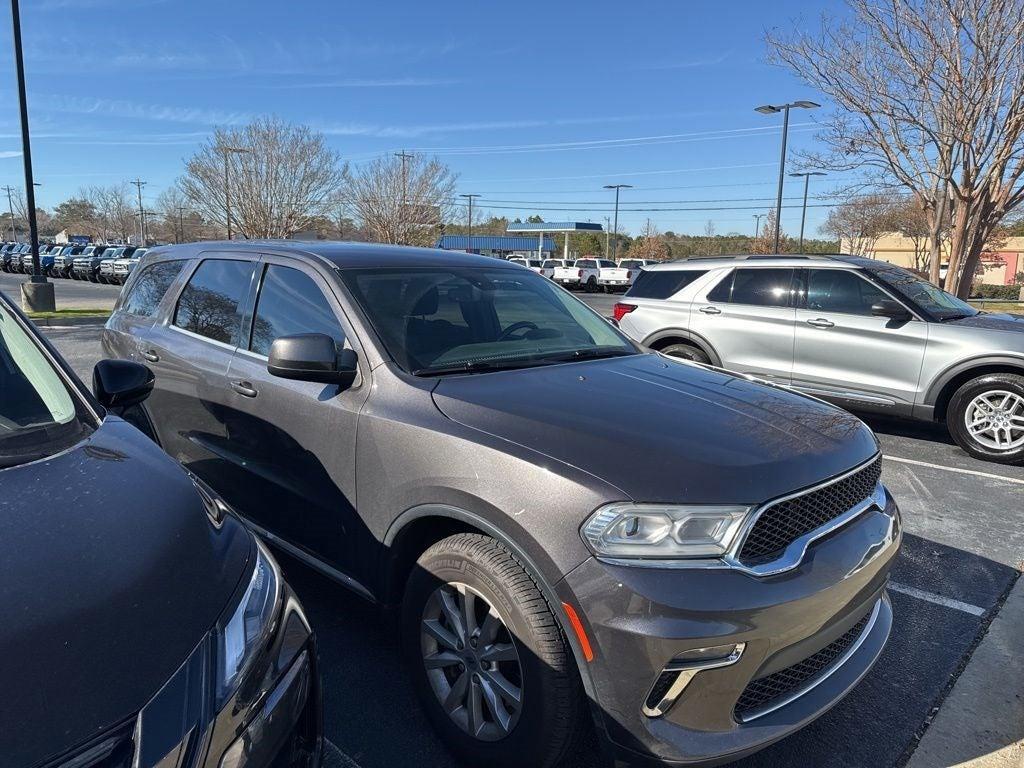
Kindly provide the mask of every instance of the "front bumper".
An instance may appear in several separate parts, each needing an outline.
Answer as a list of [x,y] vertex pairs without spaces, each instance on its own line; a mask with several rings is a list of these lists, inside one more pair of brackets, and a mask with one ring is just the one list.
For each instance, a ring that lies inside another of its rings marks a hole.
[[[810,723],[845,696],[873,666],[884,646],[892,626],[892,612],[884,588],[901,539],[898,507],[886,491],[884,508],[872,507],[827,537],[812,543],[797,568],[773,576],[759,577],[733,569],[679,569],[614,565],[592,558],[567,575],[559,585],[565,600],[581,607],[595,660],[587,666],[596,713],[615,759],[624,764],[653,762],[683,765],[714,765],[734,760],[762,748]],[[804,669],[813,657],[831,660],[796,687],[750,711],[741,709],[753,691],[777,679],[792,679],[791,670]],[[696,672],[667,707],[652,707],[669,686],[655,687],[665,670],[706,665],[709,658],[718,662]],[[826,654],[846,637],[855,638],[833,659]],[[725,658],[738,650],[738,658]]]

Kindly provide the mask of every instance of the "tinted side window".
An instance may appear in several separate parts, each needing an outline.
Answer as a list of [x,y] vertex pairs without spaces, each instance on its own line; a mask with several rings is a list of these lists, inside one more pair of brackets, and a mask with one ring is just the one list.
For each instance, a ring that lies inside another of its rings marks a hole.
[[708,272],[704,270],[648,271],[644,270],[638,274],[631,288],[627,291],[626,296],[637,298],[666,299],[672,296]]
[[145,268],[133,283],[122,307],[123,312],[143,317],[150,317],[154,315],[160,302],[171,285],[181,272],[184,262],[179,260],[156,263]]
[[767,268],[761,269],[739,268],[717,285],[708,295],[709,301],[760,306],[788,306],[792,292],[793,268]]
[[202,262],[193,274],[178,300],[174,323],[178,327],[226,344],[237,345],[239,339],[241,322],[240,306],[249,288],[253,267],[253,262],[232,260],[210,259]]
[[261,355],[268,356],[271,344],[274,340],[283,336],[305,333],[324,333],[340,344],[344,342],[344,334],[333,310],[320,288],[313,279],[299,270],[276,265],[269,265],[265,274],[256,307],[250,350]]
[[808,271],[807,309],[861,315],[871,315],[871,305],[890,297],[852,271],[833,269],[813,269]]

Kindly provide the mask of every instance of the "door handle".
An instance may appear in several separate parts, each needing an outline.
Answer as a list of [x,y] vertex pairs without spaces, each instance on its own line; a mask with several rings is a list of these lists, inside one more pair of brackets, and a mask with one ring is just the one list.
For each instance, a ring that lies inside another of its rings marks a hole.
[[258,393],[249,381],[232,381],[230,384],[231,388],[237,393],[246,397],[253,398],[257,397]]
[[810,319],[805,322],[810,325],[814,327],[824,329],[834,327],[834,323],[826,319],[822,318],[815,319]]
[[698,311],[704,314],[710,315],[714,315],[721,314],[721,310],[719,308],[712,306],[707,306],[701,307]]
[[142,357],[149,362],[155,363],[160,361],[160,357],[152,350],[148,350],[142,353]]

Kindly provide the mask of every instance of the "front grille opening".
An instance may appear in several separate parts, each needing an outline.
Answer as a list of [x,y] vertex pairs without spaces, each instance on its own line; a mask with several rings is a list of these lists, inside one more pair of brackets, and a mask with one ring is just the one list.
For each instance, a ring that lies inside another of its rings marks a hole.
[[735,714],[738,720],[749,719],[751,715],[785,697],[798,692],[817,677],[833,668],[863,633],[869,622],[873,612],[869,612],[852,627],[840,637],[811,656],[796,664],[749,683],[741,695],[735,707]]
[[853,474],[834,483],[802,495],[781,502],[765,509],[756,520],[741,548],[738,558],[741,563],[750,566],[772,561],[778,558],[793,541],[838,517],[871,496],[880,480],[882,468],[880,457]]

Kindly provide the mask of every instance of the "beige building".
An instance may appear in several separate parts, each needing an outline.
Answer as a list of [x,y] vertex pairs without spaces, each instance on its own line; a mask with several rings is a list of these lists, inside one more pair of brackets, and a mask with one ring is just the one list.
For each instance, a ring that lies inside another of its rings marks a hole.
[[[1013,285],[1016,281],[1016,276],[1024,272],[1024,237],[1010,237],[1002,244],[999,250],[983,254],[982,260],[985,270],[981,283],[993,285]],[[923,239],[918,242],[898,234],[887,234],[878,239],[863,255],[905,267],[921,270],[925,269],[928,253],[928,242]],[[851,243],[845,241],[841,244],[843,252],[852,252]]]

